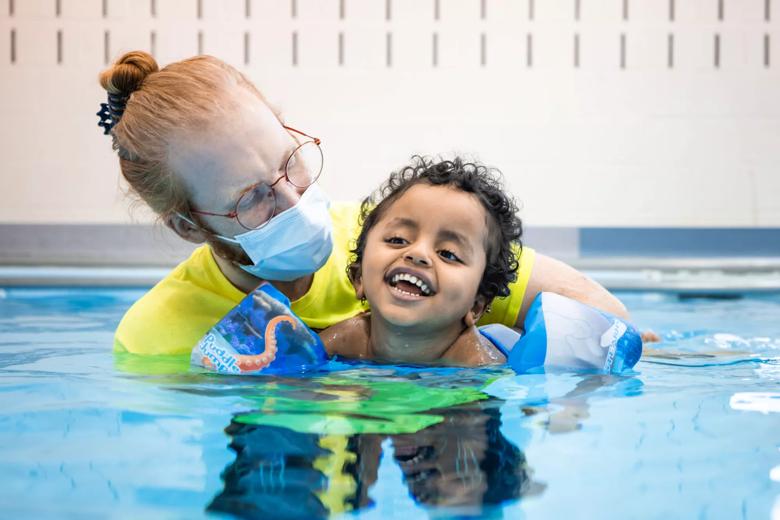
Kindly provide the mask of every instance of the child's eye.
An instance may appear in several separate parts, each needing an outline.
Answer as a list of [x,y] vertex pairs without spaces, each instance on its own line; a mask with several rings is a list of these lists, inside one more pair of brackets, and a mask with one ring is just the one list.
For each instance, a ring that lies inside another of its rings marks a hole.
[[389,244],[398,245],[403,245],[409,243],[404,238],[396,236],[385,238],[385,242]]
[[456,262],[460,262],[462,263],[461,259],[453,252],[448,250],[439,250],[439,255],[443,258],[447,260]]

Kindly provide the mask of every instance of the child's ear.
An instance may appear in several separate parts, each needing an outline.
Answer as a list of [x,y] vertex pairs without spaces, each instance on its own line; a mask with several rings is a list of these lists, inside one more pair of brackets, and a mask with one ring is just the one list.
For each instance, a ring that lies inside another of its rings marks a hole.
[[362,286],[362,282],[358,280],[358,281],[353,282],[353,286],[354,286],[357,299],[361,301],[365,299],[365,293]]
[[360,264],[354,262],[349,265],[348,270],[348,277],[353,286],[355,290],[356,296],[359,300],[365,299],[365,294],[362,283],[362,278],[361,273]]
[[487,299],[481,295],[477,295],[473,305],[464,318],[464,324],[468,327],[475,326],[478,321],[484,313],[488,305]]

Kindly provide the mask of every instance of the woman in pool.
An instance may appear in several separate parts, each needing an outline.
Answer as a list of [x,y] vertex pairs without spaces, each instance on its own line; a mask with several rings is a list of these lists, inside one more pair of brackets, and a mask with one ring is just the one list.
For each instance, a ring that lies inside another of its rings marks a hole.
[[[109,102],[102,112],[102,125],[112,138],[123,175],[134,192],[181,238],[203,245],[133,305],[124,316],[115,333],[115,349],[142,354],[188,354],[202,335],[262,281],[267,279],[292,300],[292,310],[313,328],[322,329],[366,311],[346,275],[350,243],[358,234],[357,204],[330,205],[316,182],[322,170],[323,158],[319,140],[282,123],[257,89],[240,72],[214,57],[200,56],[171,64],[160,71],[151,55],[138,51],[126,54],[100,75],[100,83],[109,93]],[[557,292],[624,318],[627,313],[621,302],[599,285],[568,266],[525,247],[520,257],[517,279],[508,285],[509,296],[494,300],[491,311],[483,314],[481,323],[522,324],[526,310],[539,291]]]
[[326,329],[321,335],[329,353],[352,358],[380,359],[395,362],[441,362],[463,366],[506,363],[505,355],[477,330],[476,323],[496,296],[509,296],[509,284],[516,279],[518,263],[513,247],[520,246],[522,229],[516,206],[491,171],[484,166],[459,160],[435,162],[425,158],[416,158],[414,164],[394,173],[375,195],[363,201],[361,219],[364,223],[354,251],[355,259],[348,269],[358,297],[368,301],[371,311]]

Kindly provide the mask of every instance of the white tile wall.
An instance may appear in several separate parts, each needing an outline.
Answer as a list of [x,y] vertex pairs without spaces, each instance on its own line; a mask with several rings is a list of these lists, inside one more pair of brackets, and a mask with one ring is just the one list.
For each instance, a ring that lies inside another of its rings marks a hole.
[[651,70],[658,74],[668,67],[668,52],[667,48],[668,38],[668,32],[664,30],[657,25],[651,26],[641,26],[627,30],[626,47],[626,66],[631,68],[640,67],[645,70]]
[[[579,20],[575,19],[577,0],[484,0],[469,0],[438,0],[421,0],[106,0],[107,16],[103,17],[103,0],[61,0],[61,15],[56,17],[56,0],[15,0],[13,16],[9,11],[10,0],[0,2],[0,222],[116,222],[151,218],[144,210],[130,214],[108,139],[97,129],[95,112],[104,95],[95,78],[104,65],[104,34],[108,30],[110,58],[134,48],[150,50],[153,31],[157,58],[162,64],[196,54],[200,32],[204,49],[245,70],[290,123],[322,138],[327,161],[323,184],[336,199],[361,198],[414,153],[459,152],[473,155],[503,169],[510,187],[524,203],[524,220],[534,225],[591,225],[780,226],[780,9],[780,0],[771,0],[771,20],[765,20],[765,0],[724,0],[724,20],[718,20],[718,0],[628,0],[628,20],[623,20],[623,0],[579,0]],[[533,35],[533,67],[527,67],[527,34]],[[764,64],[764,35],[770,35],[770,67]],[[674,36],[673,68],[668,66],[668,35]],[[625,35],[625,69],[620,69],[620,34]],[[574,67],[574,34],[579,34],[579,68]],[[62,63],[57,63],[57,31],[62,31]],[[720,66],[715,66],[715,34],[720,36]],[[15,62],[11,63],[11,31],[16,31]],[[297,34],[297,66],[293,66],[293,33]],[[437,67],[433,66],[434,33],[438,40]],[[339,34],[343,35],[343,63],[339,64]],[[249,34],[248,61],[245,65],[245,32]],[[484,34],[486,64],[481,66]],[[668,17],[674,2],[675,20]]]
[[163,64],[187,58],[197,54],[198,47],[197,40],[198,28],[194,24],[176,28],[175,30],[171,30],[170,21],[162,18],[156,25],[156,58],[159,63]]
[[[366,24],[352,23],[344,23],[338,28],[343,35],[343,67],[354,70],[361,70],[382,69],[386,67],[387,37],[389,30],[382,22],[374,21]],[[330,59],[337,59],[336,55]]]
[[[191,22],[197,18],[197,2],[193,0],[156,0],[156,8],[157,18],[162,21],[180,22],[184,21]],[[211,6],[204,3],[203,6],[204,11]]]
[[52,0],[16,0],[13,2],[14,6],[14,16],[25,19],[34,20],[45,20],[53,18],[55,14],[55,2]]
[[[646,25],[650,24],[655,25],[663,24],[669,20],[670,4],[670,0],[632,0],[629,4],[629,20],[632,25]],[[676,2],[684,1],[686,0],[676,0]],[[622,15],[622,5],[620,14]]]
[[[718,0],[676,0],[675,5],[675,21],[682,23],[690,23],[694,24],[701,23],[708,23],[717,21],[718,9]],[[724,0],[724,13],[728,20],[731,20],[731,9],[736,9],[733,5],[738,1],[743,0],[733,0],[730,2]]]
[[[251,0],[252,20],[280,22],[286,23],[290,21],[291,17],[291,0],[285,0],[281,1],[277,0]],[[331,3],[332,0],[325,0]]]
[[245,19],[245,0],[202,0],[202,14],[203,20],[210,22],[235,22]]
[[434,0],[390,0],[391,6],[391,20],[404,24],[427,24],[433,20],[434,14]]

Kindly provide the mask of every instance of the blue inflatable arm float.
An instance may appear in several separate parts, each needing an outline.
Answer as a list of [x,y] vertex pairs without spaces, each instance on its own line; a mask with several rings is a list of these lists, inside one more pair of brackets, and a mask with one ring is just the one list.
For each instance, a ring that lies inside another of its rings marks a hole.
[[234,374],[280,374],[301,373],[317,369],[327,361],[327,355],[320,337],[306,325],[291,311],[289,299],[270,284],[263,283],[246,297],[212,328],[206,334],[191,352],[191,364],[221,373]]
[[612,315],[558,294],[543,292],[535,298],[525,318],[523,335],[503,325],[494,324],[480,327],[480,332],[494,343],[507,356],[507,364],[518,373],[541,372],[550,368],[581,370],[593,370],[605,373],[618,373],[631,368],[638,362],[642,352],[642,341],[639,332],[629,323]]
[[[642,344],[640,335],[632,325],[609,314],[554,293],[540,293],[531,305],[524,323],[525,333],[521,334],[503,325],[495,324],[480,327],[480,332],[505,353],[509,366],[519,373],[542,372],[546,369],[555,368],[619,373],[634,366],[641,356]],[[289,300],[270,284],[264,283],[246,297],[205,334],[191,353],[191,364],[217,372],[231,374],[298,374],[318,369],[327,362],[328,357],[321,339],[291,311]]]

